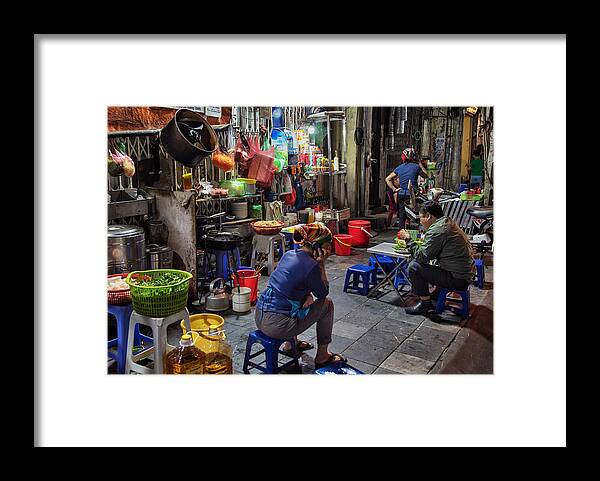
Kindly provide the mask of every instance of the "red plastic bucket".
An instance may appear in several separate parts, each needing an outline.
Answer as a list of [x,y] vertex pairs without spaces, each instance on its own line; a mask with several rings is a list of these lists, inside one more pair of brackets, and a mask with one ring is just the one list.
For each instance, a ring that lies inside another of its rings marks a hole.
[[[258,282],[260,277],[260,273],[255,273],[254,269],[250,269],[246,270],[237,270],[237,278],[238,276],[240,286],[244,287],[248,287],[251,289],[250,300],[252,306],[256,303],[258,290]],[[232,275],[234,283],[234,287],[237,287],[238,283],[236,278]]]
[[351,244],[355,247],[367,247],[369,244],[370,235],[366,232],[370,232],[371,225],[370,221],[366,220],[350,220],[348,223],[348,231],[352,238]]
[[333,236],[334,242],[334,246],[335,254],[341,256],[347,256],[351,254],[352,240],[352,236],[347,234],[337,234]]

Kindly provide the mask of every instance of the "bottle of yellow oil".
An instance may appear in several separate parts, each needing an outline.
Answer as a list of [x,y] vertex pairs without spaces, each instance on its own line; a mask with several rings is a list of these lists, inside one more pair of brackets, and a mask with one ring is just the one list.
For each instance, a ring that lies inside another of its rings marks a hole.
[[183,334],[180,339],[179,346],[168,353],[165,360],[165,374],[203,374],[206,357],[204,353],[193,344],[192,336],[188,334]]
[[218,325],[210,325],[208,332],[201,332],[197,344],[205,356],[204,374],[233,374],[232,361],[232,349],[225,339],[225,333]]

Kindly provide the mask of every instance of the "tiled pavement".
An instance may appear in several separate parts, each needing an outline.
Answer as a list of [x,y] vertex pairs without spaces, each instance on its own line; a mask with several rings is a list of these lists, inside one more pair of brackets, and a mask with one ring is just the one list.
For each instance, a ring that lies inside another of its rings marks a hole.
[[[346,268],[354,264],[367,264],[369,256],[364,249],[353,249],[353,255],[346,257],[332,256],[325,262],[330,283],[330,296],[334,303],[335,315],[331,351],[341,353],[348,358],[348,363],[365,373],[384,374],[477,373],[493,373],[492,342],[493,338],[492,305],[492,258],[486,259],[486,290],[481,290],[471,286],[471,318],[466,322],[459,319],[407,315],[402,307],[398,307],[398,295],[392,292],[377,300],[342,292]],[[241,373],[248,334],[255,329],[253,308],[251,312],[241,315],[229,311],[224,315],[227,338],[234,350],[234,372]],[[304,353],[300,361],[303,373],[312,373],[314,369],[313,357],[316,349]],[[387,230],[371,241],[372,245],[392,239],[396,230]],[[180,333],[178,328],[172,325],[168,332],[169,343],[176,346]],[[313,326],[298,337],[316,344],[316,330]],[[262,276],[259,285],[259,290],[265,289],[269,277]]]

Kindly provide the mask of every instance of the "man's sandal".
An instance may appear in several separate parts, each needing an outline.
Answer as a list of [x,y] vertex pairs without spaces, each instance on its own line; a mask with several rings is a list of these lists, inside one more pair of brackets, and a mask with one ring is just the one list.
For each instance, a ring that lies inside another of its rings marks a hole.
[[315,362],[315,369],[318,369],[332,363],[337,362],[347,362],[347,359],[345,358],[340,354],[331,354],[328,359],[327,361],[320,363]]
[[[314,347],[311,343],[304,341],[299,340],[296,345],[296,349],[298,353],[299,353],[313,349]],[[284,349],[284,352],[289,353],[291,353],[291,349]]]

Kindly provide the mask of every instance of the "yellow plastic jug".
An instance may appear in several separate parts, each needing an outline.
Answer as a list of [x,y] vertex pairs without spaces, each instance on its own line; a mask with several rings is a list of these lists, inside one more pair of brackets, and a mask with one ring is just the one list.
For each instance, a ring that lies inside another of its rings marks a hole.
[[233,374],[232,355],[232,347],[227,343],[224,331],[220,328],[213,324],[208,331],[199,333],[198,341],[195,345],[202,351],[205,356],[205,362],[203,370],[204,374]]

